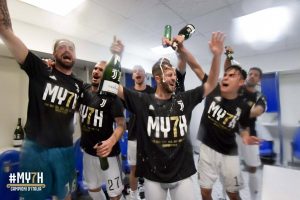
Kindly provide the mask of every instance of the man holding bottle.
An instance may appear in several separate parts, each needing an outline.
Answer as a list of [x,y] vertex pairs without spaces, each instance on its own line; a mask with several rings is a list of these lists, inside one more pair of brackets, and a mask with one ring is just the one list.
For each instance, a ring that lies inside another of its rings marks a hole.
[[[117,97],[105,92],[98,92],[99,84],[103,77],[103,73],[107,64],[104,60],[96,64],[92,72],[91,84],[85,84],[79,102],[79,109],[81,129],[81,139],[80,144],[83,150],[83,171],[85,180],[89,190],[89,194],[93,200],[105,200],[105,197],[100,187],[103,181],[106,183],[107,192],[111,200],[117,200],[121,198],[123,188],[122,173],[120,154],[120,147],[118,142],[122,135],[125,129],[125,120],[123,112],[124,109],[121,100]],[[114,122],[116,126],[114,128]]]
[[6,0],[0,0],[0,37],[4,43],[29,77],[29,98],[27,114],[27,121],[24,129],[26,133],[26,138],[22,150],[20,164],[20,170],[30,172],[42,172],[44,182],[46,186],[42,191],[27,191],[21,192],[21,196],[25,199],[35,200],[44,199],[54,196],[60,199],[70,199],[70,194],[75,182],[75,173],[73,143],[72,135],[74,131],[74,114],[76,109],[76,105],[83,83],[72,74],[72,68],[76,59],[75,46],[73,42],[65,39],[57,40],[54,45],[53,54],[56,62],[54,68],[49,68],[41,59],[34,55],[14,33],[12,27]]
[[[140,134],[137,134],[137,175],[145,178],[145,192],[147,200],[165,199],[169,190],[172,199],[195,199],[193,188],[193,182],[191,176],[196,173],[195,164],[194,164],[192,147],[189,139],[188,126],[190,119],[190,114],[195,106],[214,88],[217,82],[220,68],[220,60],[223,49],[224,33],[213,33],[210,43],[210,48],[213,54],[213,60],[209,78],[203,85],[188,91],[174,95],[176,82],[176,73],[169,61],[162,59],[155,63],[152,69],[152,73],[157,83],[157,88],[154,95],[142,93],[138,93],[125,88],[120,85],[118,96],[125,100],[129,110],[136,114],[137,118],[136,124]],[[112,51],[116,50],[113,45]]]
[[[137,189],[138,189],[137,185],[138,185],[137,181],[136,172],[136,157],[137,153],[136,134],[140,134],[136,132],[137,126],[135,122],[136,118],[134,114],[131,114],[129,122],[128,131],[128,160],[131,167],[130,170],[130,175],[129,179],[130,183],[130,196],[131,200],[137,200],[140,198]],[[186,57],[187,49],[184,54],[180,52],[183,47],[182,42],[184,40],[181,35],[176,35],[172,41],[170,38],[162,37],[162,45],[165,47],[171,46],[175,40],[177,42],[180,48],[177,49],[180,53],[177,53],[178,62],[176,69],[176,86],[175,93],[184,92],[185,90],[184,84],[186,72]],[[144,92],[150,94],[155,94],[155,89],[145,84],[145,73],[144,69],[140,66],[134,66],[132,74],[132,78],[135,83],[133,90],[140,92]],[[169,62],[169,60],[164,57],[164,62]],[[201,70],[203,68],[198,68]]]

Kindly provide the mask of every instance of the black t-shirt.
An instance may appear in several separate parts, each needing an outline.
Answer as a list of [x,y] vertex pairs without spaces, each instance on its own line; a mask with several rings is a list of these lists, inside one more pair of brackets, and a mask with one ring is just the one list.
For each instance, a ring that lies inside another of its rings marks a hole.
[[21,67],[27,74],[29,77],[29,98],[27,114],[27,121],[24,128],[26,133],[27,138],[35,141],[41,145],[47,147],[65,147],[74,145],[72,137],[74,130],[74,114],[76,109],[76,105],[83,82],[72,75],[66,75],[55,69],[50,68],[39,58],[29,51],[24,63]]
[[198,135],[198,139],[203,143],[218,152],[227,155],[237,155],[237,145],[235,139],[235,133],[240,131],[237,130],[242,127],[242,128],[249,127],[249,121],[250,107],[238,96],[237,98],[230,100],[221,97],[219,84],[206,98],[205,105],[200,124]]
[[[266,111],[267,104],[265,96],[260,92],[259,91],[253,92],[248,91],[245,87],[241,87],[240,91],[239,92],[240,95],[249,106],[251,107],[255,105],[259,105],[262,106]],[[257,135],[255,127],[255,123],[257,118],[255,117],[256,118],[251,118],[249,119],[250,131],[250,135],[254,136],[258,136]]]
[[[109,138],[113,133],[114,129],[113,128],[114,123],[114,119],[118,117],[124,117],[123,111],[124,109],[121,101],[118,97],[107,94],[101,94],[92,92],[90,83],[84,86],[84,90],[79,100],[79,111],[81,123],[81,132],[82,132],[80,145],[85,152],[91,155],[96,156],[96,151],[93,147],[98,143]],[[117,156],[120,152],[120,148],[119,143],[116,143],[113,148],[109,156]]]
[[156,99],[154,94],[140,93],[124,88],[124,97],[129,110],[136,115],[137,137],[137,176],[144,177],[153,181],[169,183],[181,180],[190,176],[196,172],[193,156],[192,146],[189,137],[189,130],[188,125],[190,121],[190,114],[195,106],[203,100],[203,87],[201,86],[192,90],[174,95],[170,100],[160,100]]
[[[136,140],[136,133],[137,135],[136,130],[137,132],[136,127],[136,116],[134,114],[130,113],[130,116],[128,126],[128,140]],[[141,91],[139,89],[139,91],[134,89],[134,88],[132,89],[138,92],[144,93],[153,94],[155,93],[155,89],[148,85],[147,84],[145,89]]]

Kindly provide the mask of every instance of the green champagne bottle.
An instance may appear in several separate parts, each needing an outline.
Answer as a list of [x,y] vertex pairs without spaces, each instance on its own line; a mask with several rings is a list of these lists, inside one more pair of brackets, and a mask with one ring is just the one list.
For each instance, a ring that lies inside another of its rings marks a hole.
[[113,94],[113,95],[117,95],[119,85],[121,77],[122,72],[121,71],[120,56],[116,54],[115,53],[107,64],[103,73],[103,76],[101,81],[99,85],[99,93],[107,92]]
[[107,170],[109,168],[109,164],[107,158],[108,157],[99,157],[100,162],[100,166],[102,170]]
[[13,146],[16,147],[21,147],[24,139],[24,134],[25,136],[24,132],[21,122],[21,118],[18,118],[18,122],[16,128],[14,132],[13,142]]
[[[180,30],[178,34],[179,35],[180,35],[184,36],[184,40],[186,40],[190,38],[191,36],[195,31],[195,27],[191,24],[188,24]],[[177,42],[173,42],[172,47],[175,50],[177,50],[178,43]]]
[[[166,25],[164,28],[164,37],[168,39],[170,42],[172,38],[172,29],[171,25]],[[168,46],[163,46],[166,47]]]
[[[100,165],[101,169],[103,170],[107,170],[109,168],[109,164],[107,158],[108,157],[99,157]],[[100,145],[101,145],[102,142],[101,141],[97,144]]]

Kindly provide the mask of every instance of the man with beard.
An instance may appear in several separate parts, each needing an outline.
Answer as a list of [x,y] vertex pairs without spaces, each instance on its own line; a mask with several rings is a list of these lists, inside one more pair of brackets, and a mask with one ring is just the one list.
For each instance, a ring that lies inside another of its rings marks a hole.
[[57,40],[54,45],[53,54],[56,62],[54,67],[50,68],[39,58],[33,54],[13,32],[10,18],[7,6],[6,0],[0,0],[0,36],[3,41],[29,78],[29,98],[27,114],[27,121],[25,127],[26,138],[23,144],[20,163],[20,170],[26,172],[39,172],[43,173],[43,180],[46,187],[39,191],[25,191],[20,194],[25,199],[36,200],[45,199],[51,196],[56,196],[60,199],[66,198],[70,198],[70,193],[75,181],[74,153],[73,149],[74,115],[76,107],[76,103],[82,86],[82,82],[72,75],[72,70],[76,57],[74,43],[65,39]]
[[[255,126],[257,117],[263,114],[266,109],[267,105],[265,97],[261,92],[257,91],[256,87],[261,79],[262,73],[261,69],[256,67],[250,68],[244,87],[241,88],[240,93],[241,96],[247,104],[251,106],[250,115],[250,135],[257,136]],[[252,199],[256,199],[256,195],[258,192],[258,178],[256,172],[257,167],[261,166],[261,162],[259,154],[259,145],[247,145],[240,142],[241,151],[241,155],[246,165],[246,169],[249,173],[249,186],[250,192]]]
[[[138,133],[137,138],[137,175],[145,178],[145,194],[147,200],[165,199],[169,190],[172,199],[196,199],[193,190],[193,182],[191,176],[196,173],[191,143],[189,139],[188,125],[190,120],[190,114],[195,106],[202,101],[203,98],[210,93],[217,83],[219,72],[221,55],[223,50],[224,34],[217,32],[212,34],[211,40],[209,43],[210,49],[213,54],[213,59],[210,74],[206,83],[192,90],[176,94],[174,94],[176,86],[176,73],[170,62],[161,59],[152,66],[152,73],[156,81],[157,85],[155,94],[139,93],[125,88],[120,85],[119,89],[118,96],[125,100],[128,109],[136,115],[136,121]],[[111,51],[118,53],[113,49],[119,49],[113,46]]]
[[[79,101],[79,110],[81,125],[81,139],[80,143],[83,150],[83,171],[85,180],[89,189],[89,193],[93,200],[105,200],[105,197],[100,188],[102,182],[106,182],[107,192],[111,200],[116,200],[120,199],[124,187],[122,181],[122,170],[120,164],[120,147],[118,142],[125,129],[125,120],[123,112],[124,109],[121,101],[119,98],[106,93],[99,93],[98,90],[99,84],[102,78],[106,63],[104,60],[95,65],[92,74],[91,84],[86,84]],[[101,169],[99,159],[99,157],[103,157],[107,158],[109,166],[106,170]],[[116,124],[115,128],[113,128],[115,122]]]
[[[176,35],[171,42],[166,38],[162,38],[162,46],[171,46],[173,41],[178,41],[178,51],[177,55],[178,61],[176,69],[176,85],[175,94],[185,91],[184,81],[185,81],[186,70],[186,66],[187,60],[193,71],[197,71],[196,75],[197,74],[201,74],[201,78],[204,79],[205,74],[201,67],[195,60],[193,56],[183,45],[184,38],[180,35]],[[128,161],[130,165],[130,175],[129,179],[130,187],[130,196],[131,200],[135,200],[140,198],[137,190],[137,177],[135,176],[136,170],[136,146],[137,148],[136,139],[136,130],[135,115],[131,114],[128,127]],[[145,84],[145,70],[140,66],[138,65],[133,68],[132,80],[133,79],[135,83],[133,90],[140,92],[144,92],[150,94],[155,94],[155,89]],[[171,62],[166,58],[161,58],[166,62]],[[145,195],[139,194],[143,197]],[[139,180],[143,180],[141,177]]]

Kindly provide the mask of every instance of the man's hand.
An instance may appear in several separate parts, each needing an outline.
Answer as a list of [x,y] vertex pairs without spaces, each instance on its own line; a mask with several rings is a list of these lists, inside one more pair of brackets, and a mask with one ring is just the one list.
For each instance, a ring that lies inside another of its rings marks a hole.
[[[167,47],[171,46],[175,51],[179,51],[181,47],[182,48],[183,46],[184,36],[182,35],[178,35],[174,37],[173,38],[171,41],[167,38],[163,37],[162,40],[162,45],[165,47]],[[175,50],[172,45],[173,43],[177,43],[177,47]]]
[[111,45],[110,49],[113,54],[118,54],[116,55],[122,56],[122,54],[124,50],[124,45],[123,45],[121,40],[117,39],[116,36],[114,36],[112,45]]
[[114,141],[110,138],[106,140],[101,142],[102,143],[98,143],[92,148],[96,149],[97,155],[98,156],[102,157],[106,157],[110,154],[115,143],[115,141]]
[[56,67],[55,66],[55,61],[49,58],[41,58],[44,63],[50,68]]
[[225,34],[221,32],[213,32],[211,38],[210,42],[209,40],[209,45],[210,49],[213,54],[214,55],[216,56],[221,55],[224,49],[224,44]]
[[5,29],[12,29],[12,26],[10,16],[8,11],[7,2],[6,0],[0,0],[0,29],[4,28]]
[[259,144],[261,141],[262,140],[257,137],[253,136],[246,135],[242,137],[243,143],[247,145],[259,145]]
[[229,46],[225,46],[225,52],[226,56],[228,54],[233,54],[234,52],[233,48]]

